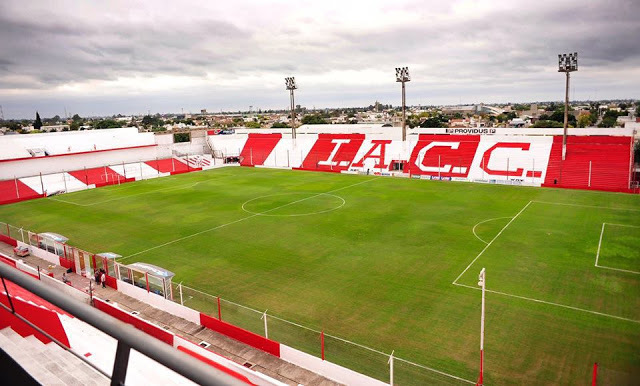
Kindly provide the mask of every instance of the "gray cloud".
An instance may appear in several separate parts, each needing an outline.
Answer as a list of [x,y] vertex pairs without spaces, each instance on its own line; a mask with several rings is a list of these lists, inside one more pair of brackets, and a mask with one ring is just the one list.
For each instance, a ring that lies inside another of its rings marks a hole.
[[[53,10],[41,3],[3,2],[0,9],[0,105],[25,107],[4,115],[33,108],[27,101],[43,103],[59,112],[56,102],[90,100],[105,95],[98,110],[105,114],[177,108],[191,102],[195,111],[200,107],[244,108],[250,104],[268,107],[286,107],[280,77],[295,74],[301,85],[310,78],[309,88],[299,90],[301,104],[328,106],[371,103],[375,99],[397,104],[393,68],[398,65],[410,65],[413,76],[409,94],[418,104],[547,99],[557,99],[562,84],[556,71],[557,53],[575,51],[580,53],[577,97],[635,97],[640,84],[640,50],[638,46],[640,2],[623,0],[582,2],[539,2],[534,5],[527,1],[494,4],[482,2],[477,10],[469,10],[459,3],[406,2],[368,6],[361,12],[373,12],[370,22],[364,16],[349,24],[350,14],[344,14],[336,7],[310,8],[310,4],[277,4],[247,3],[227,8],[195,9],[196,4],[183,6],[178,14],[169,9],[172,3],[156,2],[148,9],[127,3],[107,5],[79,2],[63,2]],[[197,80],[194,84],[149,90],[126,84],[113,88],[104,82],[133,78],[150,79],[161,77],[184,77]],[[116,100],[131,92],[140,93],[129,111],[122,111]],[[387,78],[360,79],[368,71],[372,74],[389,74]],[[84,94],[69,94],[65,87],[79,87]],[[620,81],[622,71],[630,76]]]

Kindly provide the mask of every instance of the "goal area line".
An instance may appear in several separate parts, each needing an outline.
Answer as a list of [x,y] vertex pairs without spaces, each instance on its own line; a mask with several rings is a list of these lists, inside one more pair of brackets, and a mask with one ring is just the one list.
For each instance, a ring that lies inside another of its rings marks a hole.
[[[476,290],[481,290],[481,288],[459,283],[458,281],[474,264],[510,225],[529,207],[531,203],[536,203],[552,205],[562,205],[583,207],[590,208],[617,210],[640,211],[636,209],[619,208],[615,208],[600,206],[560,203],[543,201],[531,200],[506,224],[490,242],[486,244],[480,252],[458,276],[452,283],[453,285]],[[487,292],[542,304],[544,304],[577,311],[633,323],[640,324],[640,320],[633,319],[582,308],[559,303],[499,291],[487,289],[484,290]],[[639,226],[620,224],[603,223],[598,249],[595,267],[602,268],[618,271],[636,274],[640,274],[640,272],[626,270],[598,265],[598,260],[605,224],[640,228]]]
[[605,269],[633,274],[640,275],[639,271],[630,270],[613,267],[603,265],[599,264],[599,260],[600,256],[602,242],[605,231],[605,225],[614,226],[624,227],[631,228],[640,228],[640,226],[636,226],[627,224],[623,224],[609,223],[603,222],[599,239],[595,262],[595,267]]

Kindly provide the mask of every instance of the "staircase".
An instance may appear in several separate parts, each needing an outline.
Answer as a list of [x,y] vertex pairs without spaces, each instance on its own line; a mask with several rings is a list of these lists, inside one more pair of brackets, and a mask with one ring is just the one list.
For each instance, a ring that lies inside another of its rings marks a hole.
[[32,335],[23,337],[9,327],[0,330],[0,348],[10,356],[41,385],[108,385],[110,381],[77,357],[63,349],[53,342],[45,344]]

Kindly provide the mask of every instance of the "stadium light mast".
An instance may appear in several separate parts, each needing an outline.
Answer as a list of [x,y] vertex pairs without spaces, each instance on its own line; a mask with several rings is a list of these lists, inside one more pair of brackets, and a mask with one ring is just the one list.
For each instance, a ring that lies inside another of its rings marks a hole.
[[295,77],[285,77],[286,89],[290,91],[290,99],[291,117],[292,137],[295,141],[296,138],[295,115],[294,90],[298,88],[295,81]]
[[403,142],[406,141],[406,102],[405,87],[405,83],[411,80],[409,73],[408,67],[398,67],[394,70],[396,70],[396,82],[401,82],[402,86],[402,138]]
[[485,274],[485,267],[479,272],[479,279],[478,284],[482,290],[481,316],[481,323],[480,346],[480,372],[478,381],[476,385],[483,386],[483,362],[484,356],[483,352],[484,338],[484,333],[485,311],[485,289],[486,285]]
[[565,161],[566,153],[567,136],[568,124],[568,114],[569,94],[570,72],[577,71],[578,69],[577,58],[578,60],[578,52],[566,54],[558,54],[558,61],[559,67],[558,72],[564,72],[566,75],[565,103],[564,120],[563,145],[562,158]]

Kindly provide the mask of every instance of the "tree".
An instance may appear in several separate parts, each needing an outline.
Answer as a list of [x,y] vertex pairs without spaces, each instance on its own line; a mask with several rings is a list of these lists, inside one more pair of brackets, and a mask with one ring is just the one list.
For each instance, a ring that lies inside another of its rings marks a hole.
[[70,125],[70,129],[71,131],[75,131],[79,130],[80,126],[80,124],[79,122],[74,120]]
[[95,129],[118,128],[122,126],[121,125],[120,123],[112,119],[106,119],[100,121],[93,125]]
[[272,124],[271,128],[288,128],[290,127],[286,124],[281,122],[276,122]]
[[33,124],[34,130],[41,130],[39,129],[43,126],[42,121],[40,117],[38,112],[36,112],[36,118]]
[[440,114],[436,114],[436,115],[428,117],[421,122],[419,126],[422,128],[435,128],[448,127],[448,119],[442,115]]
[[175,133],[174,136],[174,143],[185,142],[189,142],[190,140],[190,134],[188,133]]
[[302,124],[328,124],[328,122],[323,119],[319,114],[311,114],[309,115],[305,115],[302,119]]
[[78,122],[82,121],[82,119],[78,114],[74,114],[72,117],[72,119],[74,122]]
[[251,121],[253,122],[247,122],[245,125],[245,127],[250,128],[259,128],[261,127],[260,123]]
[[579,116],[577,122],[578,127],[583,128],[588,126],[590,122],[590,118],[589,115],[591,114],[583,114]]
[[564,126],[563,123],[551,120],[539,120],[532,126],[535,128],[561,128]]

